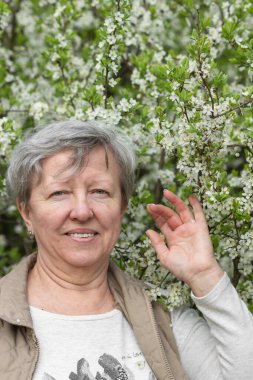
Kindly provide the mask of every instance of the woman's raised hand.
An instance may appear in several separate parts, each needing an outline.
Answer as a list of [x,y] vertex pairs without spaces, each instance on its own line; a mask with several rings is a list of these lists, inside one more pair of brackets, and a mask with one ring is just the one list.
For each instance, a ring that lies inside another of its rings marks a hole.
[[146,233],[158,255],[160,261],[162,265],[175,275],[178,279],[183,281],[190,286],[195,296],[202,297],[212,290],[223,275],[223,271],[219,265],[215,258],[206,220],[201,206],[198,200],[193,196],[188,199],[192,207],[192,211],[178,196],[168,190],[164,190],[164,196],[174,207],[176,211],[166,206],[158,204],[148,204],[147,209],[150,214],[163,235],[149,229]]

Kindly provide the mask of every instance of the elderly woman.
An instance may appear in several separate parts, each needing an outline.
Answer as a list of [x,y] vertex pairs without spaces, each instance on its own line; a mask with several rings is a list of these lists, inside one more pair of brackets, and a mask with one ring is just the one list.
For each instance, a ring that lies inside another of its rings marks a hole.
[[157,303],[148,301],[144,284],[127,276],[110,262],[110,254],[119,236],[122,220],[133,185],[134,157],[124,137],[109,128],[77,121],[53,123],[28,137],[15,149],[8,172],[8,183],[30,235],[36,237],[37,253],[26,258],[6,276],[0,282],[0,380],[63,380],[126,379],[191,380],[252,379],[253,325],[252,317],[214,257],[207,226],[201,207],[196,198],[191,197],[190,202],[193,211],[177,196],[166,190],[164,196],[178,212],[162,205],[148,205],[148,210],[166,239],[150,229],[147,233],[158,255],[162,265],[191,287],[193,299],[204,317],[200,317],[196,311],[186,307],[175,310],[170,314]]

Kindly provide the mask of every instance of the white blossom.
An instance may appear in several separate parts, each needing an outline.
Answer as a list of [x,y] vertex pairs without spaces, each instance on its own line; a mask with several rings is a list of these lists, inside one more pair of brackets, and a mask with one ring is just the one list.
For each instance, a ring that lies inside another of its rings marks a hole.
[[39,101],[34,103],[33,103],[30,108],[30,115],[34,117],[35,119],[39,120],[44,114],[45,113],[49,110],[48,104],[47,104],[43,102]]

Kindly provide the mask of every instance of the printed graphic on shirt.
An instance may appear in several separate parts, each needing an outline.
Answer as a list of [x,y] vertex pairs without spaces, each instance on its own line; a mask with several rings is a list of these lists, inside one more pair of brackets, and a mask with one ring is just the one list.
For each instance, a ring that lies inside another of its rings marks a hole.
[[[89,363],[85,358],[81,358],[77,363],[77,367],[75,372],[71,372],[69,376],[69,380],[138,380],[127,366],[121,364],[116,358],[111,355],[105,353],[99,357],[98,362],[102,368],[101,372],[97,372],[95,376],[91,373]],[[58,380],[46,373],[44,373],[43,380]],[[141,369],[145,365],[143,361],[140,360],[136,362],[137,368]],[[154,374],[150,371],[148,380],[156,380]],[[127,358],[135,357],[139,354],[133,354],[133,356],[127,354]]]

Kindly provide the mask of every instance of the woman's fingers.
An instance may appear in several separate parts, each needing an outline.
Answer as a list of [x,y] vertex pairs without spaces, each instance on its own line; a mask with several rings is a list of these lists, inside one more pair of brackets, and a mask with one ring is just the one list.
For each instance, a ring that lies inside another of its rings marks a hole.
[[187,223],[195,219],[190,209],[185,203],[182,199],[181,199],[175,194],[168,190],[164,190],[164,196],[176,209],[176,210],[178,213],[182,222],[183,223]]
[[166,222],[169,227],[169,228],[173,230],[180,226],[182,222],[178,214],[169,208],[163,205],[151,204],[147,205],[147,209],[150,214],[153,218],[157,226],[161,228]]
[[189,224],[196,223],[202,228],[208,231],[208,228],[204,213],[201,205],[197,198],[194,196],[189,197],[189,202],[192,207],[192,211],[178,196],[168,190],[164,190],[164,195],[167,200],[175,207],[176,211],[173,210],[169,207],[159,204],[150,204],[146,207],[148,211],[154,220],[158,228],[159,228],[166,238],[167,242],[171,239],[171,233],[176,230],[180,227],[180,233],[182,236],[186,234],[192,233],[193,229]]
[[[176,195],[168,190],[164,190],[164,197],[175,207],[176,211],[175,211],[168,207],[163,205],[157,204],[152,204],[148,205],[147,209],[153,218],[156,224],[160,228],[166,222],[170,228],[170,229],[174,230],[178,227],[185,223],[187,223],[195,220],[193,215],[189,207]],[[198,214],[200,214],[199,207],[201,208],[200,204],[197,204],[196,198],[193,199],[193,204],[196,205],[196,210]]]
[[162,265],[165,265],[166,262],[168,257],[169,251],[169,250],[164,240],[160,235],[160,234],[150,229],[146,231],[146,233],[150,240],[152,245],[157,253],[157,254]]
[[193,209],[194,215],[196,222],[198,222],[203,225],[207,225],[206,219],[204,214],[203,209],[199,201],[196,197],[192,195],[189,198],[190,203]]

